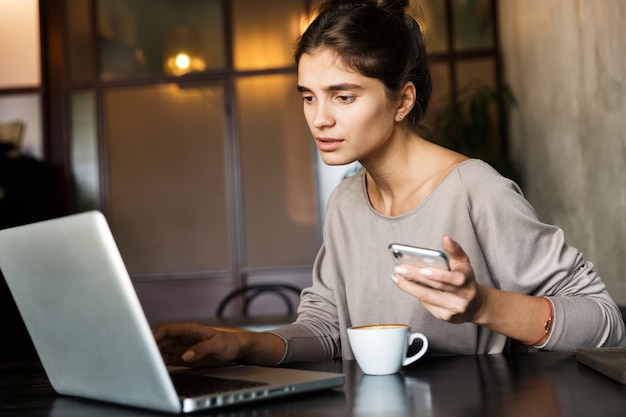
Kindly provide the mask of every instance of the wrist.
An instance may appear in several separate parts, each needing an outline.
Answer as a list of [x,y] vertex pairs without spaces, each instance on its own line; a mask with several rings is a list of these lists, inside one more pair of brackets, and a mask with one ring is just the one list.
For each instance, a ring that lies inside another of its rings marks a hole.
[[492,297],[492,292],[497,290],[479,285],[477,287],[478,296],[477,298],[478,302],[478,306],[474,315],[471,320],[472,323],[482,326],[489,327],[491,320],[491,314],[490,301]]
[[239,351],[236,357],[236,361],[242,363],[249,363],[261,365],[274,365],[280,361],[284,356],[286,346],[283,340],[279,337],[270,333],[244,331],[234,334]]
[[522,342],[525,344],[531,346],[540,346],[544,344],[548,337],[552,328],[554,317],[554,311],[552,303],[547,297],[541,296],[540,298],[544,300],[548,307],[548,315],[546,320],[543,326],[543,333],[540,338],[534,341],[530,342]]
[[251,332],[247,331],[240,331],[233,334],[237,351],[235,358],[235,362],[248,362],[248,357],[251,356],[252,349],[253,343],[251,336]]

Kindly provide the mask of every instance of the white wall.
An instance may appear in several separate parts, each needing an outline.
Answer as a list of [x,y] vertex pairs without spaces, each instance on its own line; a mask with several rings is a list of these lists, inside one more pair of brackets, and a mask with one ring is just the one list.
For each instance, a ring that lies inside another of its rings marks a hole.
[[511,116],[512,157],[522,164],[526,196],[535,207],[540,218],[563,228],[569,241],[583,251],[586,257],[593,261],[616,302],[626,306],[626,275],[622,264],[626,249],[626,97],[626,3],[622,0],[500,0],[500,24],[505,66],[505,78],[520,103]]

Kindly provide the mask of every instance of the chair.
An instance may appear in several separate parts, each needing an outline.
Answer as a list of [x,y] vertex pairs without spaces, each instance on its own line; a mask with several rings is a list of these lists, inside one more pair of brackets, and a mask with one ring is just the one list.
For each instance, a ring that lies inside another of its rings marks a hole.
[[243,305],[243,313],[244,317],[249,317],[249,309],[253,300],[262,295],[267,294],[275,295],[283,301],[287,310],[286,315],[291,316],[295,315],[296,307],[293,302],[294,294],[299,300],[301,289],[293,285],[284,283],[265,283],[261,284],[251,284],[232,291],[225,296],[220,302],[215,313],[217,318],[224,318],[224,312],[237,297],[242,297]]

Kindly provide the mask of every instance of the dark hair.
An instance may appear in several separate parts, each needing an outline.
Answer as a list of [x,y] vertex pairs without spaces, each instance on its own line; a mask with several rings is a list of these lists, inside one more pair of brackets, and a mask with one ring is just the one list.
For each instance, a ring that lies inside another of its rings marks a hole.
[[417,93],[415,105],[407,117],[410,124],[415,128],[424,117],[432,91],[432,82],[428,67],[425,45],[418,23],[404,11],[408,5],[409,0],[326,0],[318,10],[318,15],[300,38],[295,49],[295,60],[297,66],[302,55],[326,48],[334,51],[340,56],[347,67],[367,77],[379,79],[384,85],[389,96],[394,99],[405,84],[410,81],[414,83]]

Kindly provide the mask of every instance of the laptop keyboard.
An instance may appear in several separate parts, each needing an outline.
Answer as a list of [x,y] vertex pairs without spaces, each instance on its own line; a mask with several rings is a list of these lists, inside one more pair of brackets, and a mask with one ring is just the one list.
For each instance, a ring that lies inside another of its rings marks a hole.
[[190,397],[225,392],[262,386],[269,385],[269,383],[243,380],[230,379],[215,377],[178,374],[170,374],[171,378],[178,395],[184,397]]

